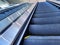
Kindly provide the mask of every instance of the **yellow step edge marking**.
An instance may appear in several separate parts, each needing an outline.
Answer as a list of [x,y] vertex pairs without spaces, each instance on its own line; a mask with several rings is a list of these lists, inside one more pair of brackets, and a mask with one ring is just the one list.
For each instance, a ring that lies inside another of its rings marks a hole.
[[30,37],[31,36],[27,36],[23,39],[26,39]]

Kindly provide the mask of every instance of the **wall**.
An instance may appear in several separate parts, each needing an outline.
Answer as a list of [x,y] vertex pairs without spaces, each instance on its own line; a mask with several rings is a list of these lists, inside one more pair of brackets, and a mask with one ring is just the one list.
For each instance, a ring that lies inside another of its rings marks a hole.
[[39,1],[40,2],[47,1],[45,0],[7,0],[10,4],[13,3],[18,3],[25,2],[34,3]]
[[41,2],[45,2],[47,0],[29,0],[30,3]]
[[0,7],[3,8],[9,6],[9,3],[5,1],[6,2],[4,2],[0,0]]
[[40,2],[45,2],[47,0],[37,0]]
[[19,0],[7,0],[10,4],[14,4],[22,2]]

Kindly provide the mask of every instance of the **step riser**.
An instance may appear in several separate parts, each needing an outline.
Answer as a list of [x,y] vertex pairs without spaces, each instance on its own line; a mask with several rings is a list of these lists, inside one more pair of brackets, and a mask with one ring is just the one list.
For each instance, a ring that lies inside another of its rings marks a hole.
[[39,18],[51,17],[60,16],[60,13],[54,13],[56,14],[52,13],[54,14],[35,14],[34,17]]
[[51,24],[49,25],[30,25],[29,28],[29,32],[34,35],[60,35],[60,24]]
[[33,24],[58,24],[59,23],[60,25],[60,16],[56,16],[58,17],[54,17],[44,18],[33,18],[31,22]]

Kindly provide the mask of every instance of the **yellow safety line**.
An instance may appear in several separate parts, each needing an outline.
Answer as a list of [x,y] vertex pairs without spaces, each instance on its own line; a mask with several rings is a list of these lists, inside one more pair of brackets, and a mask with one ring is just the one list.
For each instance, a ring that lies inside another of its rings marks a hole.
[[31,36],[27,36],[23,39],[26,39],[30,37]]

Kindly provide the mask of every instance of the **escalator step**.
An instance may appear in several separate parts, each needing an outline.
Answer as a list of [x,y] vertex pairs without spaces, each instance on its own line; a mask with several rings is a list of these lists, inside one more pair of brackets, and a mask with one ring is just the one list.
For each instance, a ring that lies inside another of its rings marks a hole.
[[34,35],[60,35],[60,24],[50,24],[46,25],[29,25],[29,32]]
[[25,39],[23,45],[60,45],[60,36],[29,36],[29,37]]
[[34,14],[34,17],[39,18],[49,17],[60,16],[60,12],[55,12],[53,13],[48,13],[44,14],[46,13],[42,14]]
[[32,18],[32,19],[31,23],[34,24],[55,24],[60,23],[60,16],[56,16],[54,17],[43,18]]

